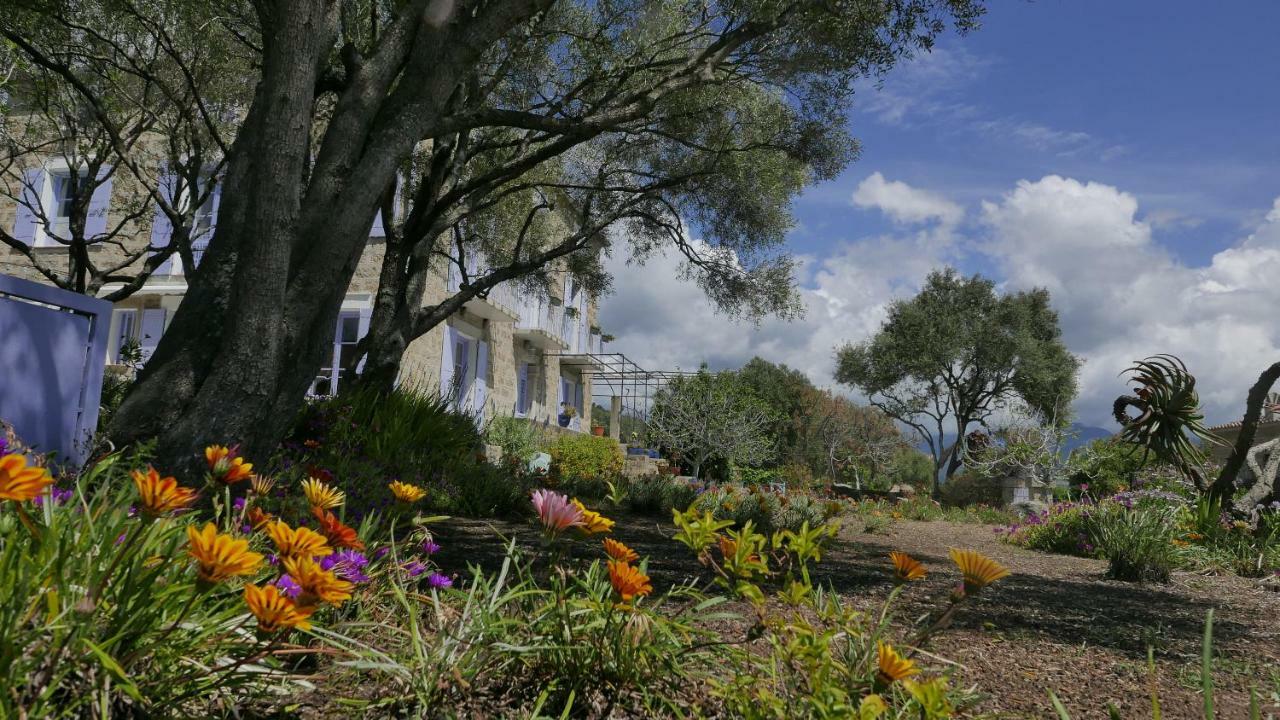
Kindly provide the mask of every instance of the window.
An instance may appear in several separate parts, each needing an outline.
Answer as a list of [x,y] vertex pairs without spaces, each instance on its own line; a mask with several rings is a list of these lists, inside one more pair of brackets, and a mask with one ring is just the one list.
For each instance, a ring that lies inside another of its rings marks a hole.
[[[61,170],[50,173],[50,201],[46,206],[49,210],[49,229],[52,234],[67,239],[70,231],[69,225],[75,200],[90,191],[88,177],[81,175],[73,175],[69,170]],[[48,244],[55,242],[51,237]]]
[[310,395],[332,395],[337,393],[340,385],[344,380],[349,379],[354,370],[350,365],[354,362],[356,346],[365,332],[365,319],[360,310],[343,310],[340,314],[335,332],[333,352],[330,361],[323,367],[312,386]]
[[467,337],[457,333],[455,337],[453,354],[454,370],[453,376],[454,380],[453,393],[454,400],[461,408],[469,391],[472,378],[468,376],[472,349],[472,341]]
[[517,381],[515,414],[518,416],[526,416],[530,410],[529,395],[529,385],[530,363],[520,363],[517,372]]

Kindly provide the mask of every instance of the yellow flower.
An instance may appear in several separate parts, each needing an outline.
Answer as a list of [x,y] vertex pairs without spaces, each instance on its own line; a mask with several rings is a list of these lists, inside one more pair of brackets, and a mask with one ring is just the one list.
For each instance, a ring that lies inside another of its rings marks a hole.
[[154,518],[173,511],[187,508],[195,501],[197,494],[194,489],[179,486],[174,477],[163,477],[152,467],[148,466],[146,473],[134,469],[131,474],[140,497],[141,511],[145,516]]
[[265,496],[269,494],[276,484],[276,478],[265,475],[255,475],[251,480],[251,487],[254,494],[260,496]]
[[212,478],[216,481],[229,485],[252,477],[252,464],[246,462],[240,457],[235,456],[235,449],[219,445],[212,445],[205,448],[205,454]]
[[46,468],[34,466],[28,467],[26,457],[18,452],[0,456],[0,500],[11,500],[17,502],[29,501],[40,495],[54,480]]
[[624,562],[636,562],[639,558],[638,554],[633,550],[621,542],[609,538],[603,539],[603,546],[606,553],[612,559]]
[[388,486],[397,500],[404,503],[413,503],[418,501],[425,497],[428,492],[424,489],[414,485],[397,481],[393,481]]
[[652,590],[649,577],[633,566],[626,562],[617,560],[609,560],[608,567],[611,584],[624,603],[629,603],[633,598],[650,594]]
[[315,608],[300,606],[293,600],[282,594],[277,586],[269,584],[264,587],[248,584],[244,590],[244,599],[250,611],[257,619],[260,632],[267,634],[272,634],[282,629],[296,628],[307,629],[311,626],[308,620]]
[[926,570],[922,564],[907,554],[899,551],[893,551],[889,554],[894,567],[895,582],[899,584],[920,579],[926,576]]
[[916,674],[920,672],[912,660],[902,657],[887,643],[879,642],[877,648],[877,660],[878,670],[877,677],[883,684],[890,684]]
[[339,506],[345,501],[345,493],[315,478],[309,478],[302,483],[304,493],[310,505],[324,509],[331,509]]
[[325,571],[310,557],[286,557],[281,561],[286,572],[302,589],[296,599],[298,604],[305,607],[311,607],[321,602],[337,605],[349,598],[354,587],[352,583],[340,579],[331,571]]
[[330,555],[333,551],[325,537],[318,533],[305,527],[292,528],[282,520],[277,520],[267,525],[267,533],[272,539],[282,557],[290,557],[299,556],[307,558]]
[[952,548],[948,554],[963,575],[963,593],[968,594],[975,594],[992,583],[1009,575],[1010,571],[999,563],[973,550],[959,550]]
[[236,539],[229,535],[219,534],[213,522],[206,524],[201,531],[192,526],[187,527],[190,555],[198,562],[198,577],[202,583],[213,584],[234,576],[251,574],[257,570],[263,559],[263,555],[248,550],[248,541],[244,539]]
[[580,526],[580,530],[587,535],[606,533],[610,532],[615,524],[615,521],[607,518],[597,512],[587,509],[580,501],[575,498],[572,502],[582,514],[582,521]]

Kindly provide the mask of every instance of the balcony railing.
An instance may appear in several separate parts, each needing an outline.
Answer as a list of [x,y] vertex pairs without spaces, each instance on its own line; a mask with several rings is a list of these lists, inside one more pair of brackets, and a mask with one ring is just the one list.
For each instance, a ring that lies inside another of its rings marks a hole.
[[516,330],[532,331],[539,331],[560,343],[564,343],[563,329],[565,316],[561,305],[551,303],[549,299],[543,296],[527,296],[517,299],[518,317],[516,324]]
[[[514,315],[520,306],[520,301],[512,283],[506,282],[497,285],[490,289],[483,301],[501,308]],[[468,258],[467,264],[468,268],[467,274],[468,278],[473,279],[486,275],[490,270],[482,264],[482,259],[473,253]],[[462,274],[456,264],[452,263],[448,267],[447,290],[450,294],[456,293],[461,289],[462,279]]]

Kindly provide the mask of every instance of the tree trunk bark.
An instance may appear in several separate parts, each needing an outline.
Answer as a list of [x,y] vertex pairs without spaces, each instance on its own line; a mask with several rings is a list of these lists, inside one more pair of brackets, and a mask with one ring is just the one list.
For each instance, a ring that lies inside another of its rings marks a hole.
[[1277,362],[1264,371],[1248,393],[1246,409],[1241,428],[1228,460],[1209,489],[1209,498],[1222,500],[1224,506],[1228,504],[1233,493],[1235,479],[1242,467],[1253,444],[1259,419],[1268,393],[1274,384],[1280,377],[1280,362]]

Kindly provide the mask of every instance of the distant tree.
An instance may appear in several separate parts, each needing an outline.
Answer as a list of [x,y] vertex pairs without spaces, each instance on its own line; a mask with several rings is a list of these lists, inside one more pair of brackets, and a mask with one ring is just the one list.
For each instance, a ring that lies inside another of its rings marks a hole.
[[887,470],[887,476],[890,484],[909,486],[922,491],[926,491],[932,488],[933,468],[933,462],[930,456],[911,447],[902,447],[890,461]]
[[802,411],[791,419],[794,442],[792,455],[805,461],[814,473],[832,480],[850,476],[859,489],[886,470],[888,463],[905,444],[902,434],[891,418],[876,408],[858,405],[850,400],[826,390],[811,388],[802,394]]
[[784,364],[776,364],[756,356],[737,371],[738,378],[749,391],[769,406],[775,414],[775,420],[768,433],[774,441],[773,457],[767,462],[771,465],[780,465],[796,460],[801,452],[799,438],[805,425],[800,419],[807,411],[807,407],[817,390],[805,374]]
[[949,478],[962,464],[966,435],[974,424],[985,428],[990,417],[1016,399],[1033,412],[1063,419],[1076,391],[1076,371],[1080,362],[1063,345],[1056,312],[1050,306],[1048,291],[1041,289],[998,296],[993,282],[978,275],[966,278],[949,269],[931,273],[918,296],[893,303],[882,329],[870,340],[838,349],[837,379],[863,391],[872,405],[915,430],[926,441],[934,461],[933,493],[937,495],[939,473]]
[[689,465],[693,476],[697,478],[708,461],[717,460],[744,465],[756,465],[768,459],[773,444],[768,432],[776,420],[770,408],[751,393],[733,373],[712,374],[703,368],[698,374],[673,380],[656,395],[649,419],[649,434],[657,443],[680,454]]
[[1100,438],[1071,452],[1066,469],[1067,480],[1072,487],[1077,489],[1087,484],[1091,494],[1097,496],[1108,495],[1133,486],[1141,471],[1149,464],[1146,454],[1140,446],[1115,438]]
[[1065,475],[1068,462],[1062,450],[1071,436],[1068,425],[1022,407],[1011,413],[980,442],[966,442],[963,464],[978,477],[991,481],[998,481],[1014,474],[1050,485]]

